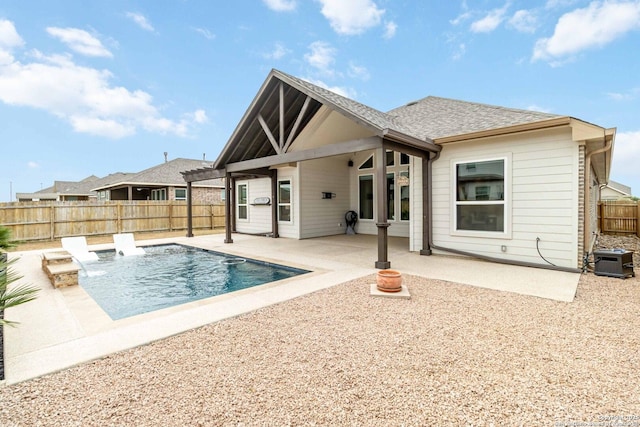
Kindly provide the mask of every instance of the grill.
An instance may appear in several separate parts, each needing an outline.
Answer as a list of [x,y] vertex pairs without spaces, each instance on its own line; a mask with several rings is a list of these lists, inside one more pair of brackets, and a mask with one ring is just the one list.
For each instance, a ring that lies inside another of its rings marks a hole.
[[633,251],[617,250],[606,250],[594,251],[595,268],[594,273],[600,276],[605,276],[621,278],[634,277],[635,275],[633,268]]

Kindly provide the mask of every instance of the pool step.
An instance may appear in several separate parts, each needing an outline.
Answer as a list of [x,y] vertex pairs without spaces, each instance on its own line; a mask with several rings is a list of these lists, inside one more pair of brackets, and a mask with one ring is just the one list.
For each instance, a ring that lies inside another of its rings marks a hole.
[[72,262],[72,257],[68,252],[64,251],[58,252],[50,252],[42,254],[42,267],[54,287],[57,288],[78,285],[78,272],[80,268],[79,266]]

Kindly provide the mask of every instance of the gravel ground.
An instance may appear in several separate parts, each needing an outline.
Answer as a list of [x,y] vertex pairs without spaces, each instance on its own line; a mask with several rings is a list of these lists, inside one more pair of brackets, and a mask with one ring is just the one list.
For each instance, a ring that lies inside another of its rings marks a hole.
[[240,425],[244,426],[323,425],[393,426],[398,425],[572,425],[615,419],[640,422],[640,282],[637,277],[623,280],[584,274],[574,303],[564,303],[410,276],[404,278],[413,297],[409,301],[369,297],[370,276],[231,319],[31,381],[0,388],[0,426],[79,426]]

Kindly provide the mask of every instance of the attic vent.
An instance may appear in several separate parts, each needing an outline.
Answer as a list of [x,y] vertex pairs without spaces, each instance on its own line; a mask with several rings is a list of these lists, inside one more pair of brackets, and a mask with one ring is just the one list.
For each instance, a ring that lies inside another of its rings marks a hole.
[[412,106],[418,104],[418,101],[412,101],[408,103],[407,102],[406,106]]

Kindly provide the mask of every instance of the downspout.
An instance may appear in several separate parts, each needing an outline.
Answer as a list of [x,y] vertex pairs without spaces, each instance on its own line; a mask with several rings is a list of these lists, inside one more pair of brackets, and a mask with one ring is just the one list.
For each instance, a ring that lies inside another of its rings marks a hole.
[[441,153],[440,149],[432,159],[430,156],[428,163],[428,197],[430,202],[428,212],[428,240],[429,248],[447,252],[455,254],[479,259],[492,262],[513,265],[528,267],[539,268],[576,273],[580,273],[581,269],[556,266],[519,261],[496,258],[488,256],[460,250],[438,246],[433,243],[433,237],[432,214],[433,209],[432,196],[433,192],[432,175],[433,162],[439,158]]
[[585,160],[585,184],[584,192],[585,190],[584,203],[584,221],[583,252],[586,260],[592,249],[590,241],[591,230],[590,229],[590,200],[591,192],[590,194],[591,176],[591,157],[595,154],[603,153],[611,149],[613,142],[613,136],[608,142],[606,136],[606,130],[604,130],[603,138],[605,146],[587,153]]

